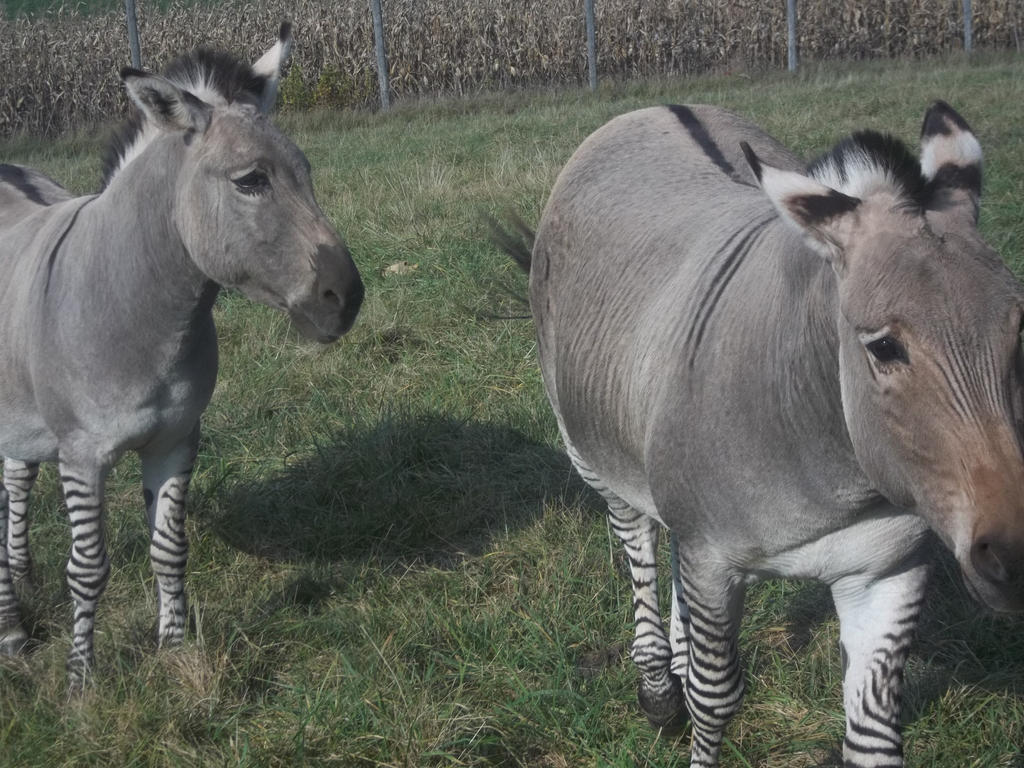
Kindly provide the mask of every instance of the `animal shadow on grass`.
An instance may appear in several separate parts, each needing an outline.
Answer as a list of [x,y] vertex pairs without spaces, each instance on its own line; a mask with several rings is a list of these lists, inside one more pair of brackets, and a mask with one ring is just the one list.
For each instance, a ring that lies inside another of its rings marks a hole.
[[507,425],[462,421],[437,415],[409,416],[386,416],[376,423],[339,432],[331,442],[285,468],[228,488],[210,522],[218,535],[237,549],[275,560],[326,562],[369,559],[449,567],[464,557],[481,554],[494,535],[526,526],[542,514],[545,500],[560,499],[570,505],[587,494],[563,451],[536,442]]

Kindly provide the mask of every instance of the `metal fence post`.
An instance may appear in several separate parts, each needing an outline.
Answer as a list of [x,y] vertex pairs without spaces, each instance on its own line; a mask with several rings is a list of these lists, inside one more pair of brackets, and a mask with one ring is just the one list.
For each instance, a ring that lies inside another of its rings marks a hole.
[[389,88],[388,71],[385,47],[381,5],[381,0],[370,0],[370,5],[373,21],[379,87],[381,108],[384,112],[389,109]]
[[589,79],[589,86],[591,91],[596,91],[597,87],[596,42],[596,32],[595,9],[594,0],[585,0],[585,6]]
[[797,0],[787,0],[787,30],[788,52],[788,71],[795,72],[798,66],[797,43]]
[[972,52],[972,6],[971,0],[963,0],[964,49],[968,55]]
[[130,48],[132,66],[137,69],[141,68],[141,56],[135,2],[135,0],[125,0],[126,22]]

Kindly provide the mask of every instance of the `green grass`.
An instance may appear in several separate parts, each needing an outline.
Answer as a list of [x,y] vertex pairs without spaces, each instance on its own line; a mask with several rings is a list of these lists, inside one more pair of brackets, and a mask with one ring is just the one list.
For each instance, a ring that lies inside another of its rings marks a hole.
[[[367,283],[368,299],[356,329],[336,346],[322,348],[299,342],[283,317],[232,294],[217,302],[223,369],[209,410],[190,505],[192,626],[184,649],[153,653],[154,601],[136,460],[125,459],[109,481],[109,538],[114,571],[98,616],[98,669],[94,687],[80,700],[67,700],[63,664],[70,638],[70,604],[62,576],[69,541],[52,468],[42,474],[34,508],[35,583],[24,598],[35,650],[24,658],[0,662],[0,766],[141,766],[244,765],[621,767],[686,765],[684,742],[651,733],[635,704],[636,674],[628,658],[631,596],[620,553],[609,539],[600,504],[571,473],[541,388],[530,322],[486,317],[523,311],[501,288],[525,281],[489,243],[479,214],[513,207],[535,222],[558,170],[583,137],[613,115],[657,102],[714,102],[741,111],[808,156],[857,127],[881,127],[914,142],[928,101],[946,98],[971,121],[987,153],[982,230],[1019,274],[1024,273],[1024,120],[1024,64],[1005,58],[808,71],[798,77],[714,78],[609,86],[596,96],[574,91],[502,94],[474,100],[402,106],[387,115],[319,113],[281,119],[309,157],[323,208],[346,236]],[[909,766],[1024,767],[1024,623],[988,616],[968,600],[947,560],[943,560],[907,674],[906,734]],[[837,629],[828,594],[820,585],[773,581],[750,590],[741,648],[748,675],[748,699],[729,730],[724,767],[834,765],[843,732]],[[46,144],[24,140],[0,146],[0,159],[38,166],[80,192],[95,189],[99,176],[99,141],[87,136]],[[404,259],[417,267],[408,275],[384,277],[384,268]]]

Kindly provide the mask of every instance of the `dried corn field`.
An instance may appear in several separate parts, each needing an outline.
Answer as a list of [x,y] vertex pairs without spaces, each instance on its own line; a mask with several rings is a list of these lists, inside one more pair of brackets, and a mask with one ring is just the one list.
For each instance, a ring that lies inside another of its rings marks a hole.
[[[466,93],[517,86],[584,83],[586,75],[583,0],[385,0],[384,12],[392,91],[396,97]],[[139,20],[144,66],[157,69],[178,53],[198,45],[212,45],[253,56],[272,41],[279,21],[289,17],[296,25],[298,45],[281,95],[285,108],[371,106],[377,101],[371,21],[366,0],[272,0],[256,3],[231,0],[211,6],[175,0],[163,11],[140,5]],[[115,72],[129,60],[122,13],[83,16],[68,9],[33,17],[6,18],[0,4],[0,88],[0,137],[22,132],[46,136],[103,121],[125,108]],[[599,73],[603,76],[628,77],[782,67],[786,56],[784,2],[755,0],[597,0]],[[963,43],[960,0],[800,0],[800,48],[802,60],[920,57],[959,49]],[[976,1],[973,22],[975,47],[1020,47],[1019,27],[1024,16],[1024,0]]]

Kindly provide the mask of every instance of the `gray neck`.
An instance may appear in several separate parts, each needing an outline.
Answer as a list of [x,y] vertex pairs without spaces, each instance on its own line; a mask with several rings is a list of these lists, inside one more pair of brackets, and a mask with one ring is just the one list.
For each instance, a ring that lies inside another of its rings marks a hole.
[[116,176],[108,187],[81,209],[70,237],[53,257],[47,294],[88,297],[74,306],[61,306],[61,314],[79,325],[124,350],[121,357],[140,365],[156,365],[192,355],[195,346],[209,342],[213,330],[211,309],[220,287],[204,275],[191,259],[175,223],[177,182],[176,173],[154,173],[152,169],[180,169],[185,149],[182,135],[161,137]]

